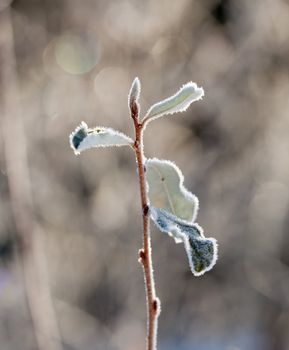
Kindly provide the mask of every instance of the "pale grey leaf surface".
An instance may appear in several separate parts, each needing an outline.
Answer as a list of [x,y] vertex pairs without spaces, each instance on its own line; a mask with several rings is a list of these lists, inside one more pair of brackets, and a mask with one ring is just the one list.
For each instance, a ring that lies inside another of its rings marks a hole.
[[204,237],[202,228],[197,224],[193,224],[180,219],[165,210],[157,208],[151,207],[150,214],[152,219],[158,228],[163,232],[168,234],[174,238],[177,243],[183,242],[188,258],[190,267],[192,272],[195,276],[199,276],[210,270],[215,264],[217,260],[218,248],[216,240],[213,238],[208,238]]
[[180,169],[173,163],[169,161],[154,158],[146,160],[145,166],[146,168],[146,178],[148,185],[148,193],[150,204],[154,207],[164,209],[169,212],[178,217],[189,222],[193,222],[196,217],[198,209],[198,198],[186,189],[183,184],[184,178]]
[[124,134],[115,130],[110,128],[102,127],[89,128],[85,122],[83,122],[70,134],[70,144],[76,155],[83,151],[95,147],[123,146],[133,144],[133,140]]
[[161,117],[165,115],[172,114],[185,111],[189,107],[191,103],[201,99],[204,95],[204,91],[203,88],[197,86],[197,84],[192,82],[188,82],[188,83],[182,86],[178,92],[174,95],[170,97],[151,106],[146,115],[144,119],[151,120]]
[[141,88],[141,86],[140,81],[138,77],[136,77],[133,82],[128,96],[128,100],[129,108],[133,102],[134,101],[138,102],[140,94]]

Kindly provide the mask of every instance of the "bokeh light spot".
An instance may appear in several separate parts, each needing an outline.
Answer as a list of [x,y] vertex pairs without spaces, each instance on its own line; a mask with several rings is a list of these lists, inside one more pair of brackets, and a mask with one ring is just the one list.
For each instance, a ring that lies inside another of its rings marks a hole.
[[79,36],[68,34],[60,36],[55,43],[55,57],[56,61],[61,68],[68,73],[77,75],[86,73],[90,71],[96,64],[99,58],[99,49],[97,43],[90,43],[90,40],[88,40]]

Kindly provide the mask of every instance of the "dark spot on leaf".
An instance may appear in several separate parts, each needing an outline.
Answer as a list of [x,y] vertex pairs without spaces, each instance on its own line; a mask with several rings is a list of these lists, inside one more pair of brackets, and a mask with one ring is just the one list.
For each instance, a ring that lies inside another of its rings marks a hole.
[[79,129],[73,137],[72,140],[73,145],[76,150],[77,150],[80,144],[84,139],[87,135],[87,133],[85,129],[84,128],[80,128],[82,129]]

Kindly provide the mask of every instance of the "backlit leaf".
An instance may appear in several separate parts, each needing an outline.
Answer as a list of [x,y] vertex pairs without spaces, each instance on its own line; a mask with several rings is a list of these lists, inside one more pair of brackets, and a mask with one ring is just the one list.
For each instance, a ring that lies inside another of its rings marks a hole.
[[183,242],[188,258],[190,267],[192,272],[195,276],[199,276],[210,270],[215,264],[217,260],[217,253],[218,249],[216,240],[213,238],[206,238],[204,237],[202,228],[197,224],[193,224],[180,219],[165,210],[157,208],[151,207],[150,214],[152,219],[156,225],[161,231],[166,233],[173,237],[177,243]]
[[189,222],[193,222],[196,217],[198,209],[198,198],[186,189],[183,184],[184,179],[181,170],[173,163],[169,161],[154,158],[152,159],[148,159],[145,164],[146,170],[146,178],[148,185],[148,193],[150,204],[154,207],[164,209],[169,212],[178,217]]
[[161,117],[165,115],[172,114],[185,111],[189,107],[191,103],[201,99],[204,95],[204,91],[203,88],[199,87],[193,82],[189,82],[182,86],[178,92],[174,95],[168,98],[153,105],[148,111],[144,119],[151,120]]
[[110,128],[102,127],[88,128],[86,123],[82,122],[75,130],[70,136],[70,144],[76,155],[83,151],[95,147],[102,147],[117,146],[132,145],[134,141],[124,134],[115,130]]

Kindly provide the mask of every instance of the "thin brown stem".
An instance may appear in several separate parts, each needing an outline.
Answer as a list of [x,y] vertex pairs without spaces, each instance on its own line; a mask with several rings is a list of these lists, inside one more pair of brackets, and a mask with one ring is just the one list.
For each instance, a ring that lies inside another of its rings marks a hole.
[[156,296],[152,260],[151,238],[150,231],[149,204],[146,187],[145,170],[143,148],[143,124],[139,124],[138,117],[138,106],[136,103],[131,105],[131,114],[134,121],[135,131],[135,139],[134,148],[136,156],[140,188],[143,224],[143,247],[139,252],[139,260],[142,264],[144,272],[145,284],[146,290],[147,312],[148,323],[147,324],[147,350],[155,350],[157,341],[157,332],[158,318],[160,311],[160,301]]

